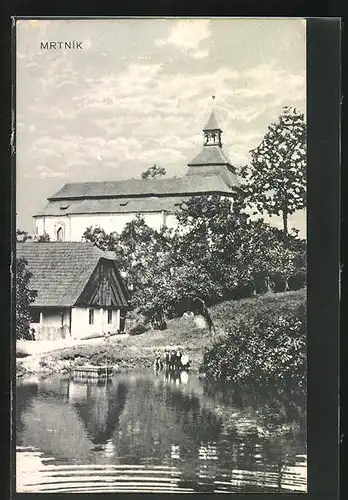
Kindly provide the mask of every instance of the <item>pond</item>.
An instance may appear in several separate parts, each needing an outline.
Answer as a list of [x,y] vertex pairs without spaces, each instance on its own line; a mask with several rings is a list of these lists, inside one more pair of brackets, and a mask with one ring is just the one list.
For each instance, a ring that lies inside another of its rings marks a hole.
[[17,443],[16,492],[189,492],[306,492],[306,398],[297,391],[289,393],[273,388],[264,389],[225,383],[212,383],[186,372],[174,375],[162,372],[142,371],[117,374],[108,383],[80,382],[65,378],[26,380],[17,383],[16,439]]

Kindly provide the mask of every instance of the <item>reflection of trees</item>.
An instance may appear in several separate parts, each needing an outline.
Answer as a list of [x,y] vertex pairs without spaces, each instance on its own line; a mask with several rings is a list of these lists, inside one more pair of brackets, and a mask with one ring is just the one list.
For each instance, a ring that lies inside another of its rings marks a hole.
[[90,456],[91,444],[86,434],[86,432],[75,411],[71,406],[51,396],[44,396],[39,392],[38,397],[34,399],[29,407],[23,415],[23,423],[26,430],[22,432],[21,441],[22,446],[35,448],[50,456],[55,457],[57,461],[62,461],[62,463],[73,460],[86,461],[87,463]]
[[26,446],[34,446],[62,460],[76,460],[80,463],[111,459],[103,455],[96,457],[91,440],[95,444],[110,443],[114,464],[116,449],[118,462],[125,464],[142,464],[171,466],[180,471],[180,485],[192,487],[196,491],[211,491],[216,488],[216,481],[230,484],[234,481],[245,491],[258,491],[262,484],[281,487],[286,467],[294,461],[297,454],[305,454],[305,398],[298,394],[288,394],[269,387],[264,393],[261,389],[220,384],[206,384],[200,385],[194,381],[183,387],[171,382],[149,375],[143,376],[131,375],[116,375],[112,383],[101,386],[95,383],[81,384],[73,383],[68,387],[65,382],[49,381],[38,386],[17,387],[17,432],[24,436],[20,443]]
[[[191,487],[195,487],[194,483],[203,482],[202,478],[199,482],[197,476],[200,471],[206,475],[205,484],[205,489],[209,489],[208,484],[212,485],[215,474],[210,472],[212,468],[216,469],[214,449],[217,456],[216,442],[221,431],[221,420],[210,410],[203,407],[199,398],[192,394],[183,394],[180,389],[158,381],[155,388],[152,380],[138,378],[129,387],[128,396],[124,411],[120,420],[119,432],[114,433],[113,441],[119,455],[128,463],[134,464],[147,463],[178,466],[181,472],[181,481],[189,482]],[[203,472],[200,467],[205,464]]]
[[16,428],[17,444],[20,445],[21,443],[21,438],[24,427],[23,417],[25,412],[29,409],[38,392],[38,384],[17,384],[16,391]]
[[101,385],[93,384],[88,384],[87,387],[86,399],[78,400],[73,403],[84,424],[91,441],[95,444],[104,444],[108,441],[119,424],[119,420],[126,401],[128,389],[125,383],[120,382],[116,386],[108,384]]
[[[223,438],[226,442],[226,447],[220,447],[220,459],[226,468],[233,466],[229,461],[232,449],[237,450],[235,468],[249,470],[262,470],[276,473],[278,478],[278,486],[280,490],[284,470],[287,465],[294,465],[297,454],[305,454],[306,413],[305,409],[306,398],[304,393],[299,391],[286,391],[282,388],[270,387],[241,387],[235,386],[226,390],[225,384],[220,382],[216,384],[205,384],[204,394],[212,399],[223,421]],[[236,408],[232,413],[231,408]]]

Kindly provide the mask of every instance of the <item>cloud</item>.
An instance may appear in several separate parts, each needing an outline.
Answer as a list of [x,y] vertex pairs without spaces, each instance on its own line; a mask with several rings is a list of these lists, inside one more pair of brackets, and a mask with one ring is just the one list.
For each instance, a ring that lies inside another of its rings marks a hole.
[[156,39],[154,43],[159,47],[167,45],[172,45],[183,51],[188,52],[193,57],[197,59],[209,56],[208,55],[207,51],[199,51],[198,49],[202,41],[208,39],[211,35],[211,21],[207,19],[191,19],[189,20],[183,20],[175,21],[168,38]]
[[39,172],[39,177],[42,178],[60,178],[67,177],[68,174],[65,172],[57,171],[43,165],[41,165],[37,167],[37,171]]
[[167,148],[156,148],[151,150],[149,149],[143,152],[139,155],[138,159],[146,162],[159,163],[165,165],[168,163],[172,163],[186,159],[181,152],[175,149]]
[[209,51],[207,50],[198,50],[194,52],[190,55],[195,59],[199,59],[197,60],[203,59],[209,56]]

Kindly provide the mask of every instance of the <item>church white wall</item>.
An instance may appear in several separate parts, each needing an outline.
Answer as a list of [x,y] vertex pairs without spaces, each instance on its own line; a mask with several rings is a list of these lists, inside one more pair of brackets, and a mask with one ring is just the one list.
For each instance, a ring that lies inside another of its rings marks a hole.
[[[71,215],[63,217],[59,216],[45,216],[36,218],[36,234],[41,235],[46,232],[49,236],[51,241],[56,241],[58,228],[63,228],[63,241],[81,241],[82,236],[87,227],[92,226],[99,226],[109,233],[114,231],[121,233],[126,223],[130,222],[136,217],[137,213],[121,213],[117,214],[101,214]],[[145,213],[141,214],[144,219],[146,224],[153,229],[158,230],[165,224],[170,228],[174,228],[177,222],[174,214],[159,212],[153,212],[151,213]]]

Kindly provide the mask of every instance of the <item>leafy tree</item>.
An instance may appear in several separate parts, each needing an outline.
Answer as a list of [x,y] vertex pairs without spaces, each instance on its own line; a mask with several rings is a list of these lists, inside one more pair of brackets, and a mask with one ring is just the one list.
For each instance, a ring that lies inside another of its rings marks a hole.
[[153,165],[153,166],[149,168],[141,174],[141,178],[143,179],[154,178],[159,178],[166,175],[167,172],[166,171],[164,167]]
[[158,232],[147,226],[142,217],[138,216],[126,225],[120,235],[113,233],[108,234],[102,229],[98,227],[88,227],[84,233],[83,239],[94,243],[101,249],[115,252],[117,264],[123,276],[130,293],[130,301],[132,307],[147,318],[160,318],[166,308],[166,295],[162,292],[165,288],[164,282],[170,278],[170,262],[169,257],[171,233],[166,227]]
[[32,239],[32,237],[27,231],[19,229],[17,229],[16,232],[16,241],[19,242],[24,242]]
[[92,242],[102,250],[105,251],[115,251],[118,243],[118,236],[116,232],[113,232],[109,234],[102,228],[98,226],[88,226],[82,236],[82,241]]
[[[209,293],[209,302],[214,302],[222,297],[227,298],[275,289],[285,290],[289,288],[289,280],[300,267],[305,275],[305,243],[297,238],[297,232],[287,235],[266,223],[261,219],[254,221],[244,212],[243,199],[238,197],[234,202],[217,196],[204,196],[190,199],[177,213],[179,224],[178,230],[181,234],[175,249],[175,259],[180,264],[187,263],[198,269],[204,268],[210,277],[211,285]],[[198,273],[193,273],[194,278],[191,282],[191,287],[198,279]]]
[[288,234],[288,217],[296,211],[306,207],[306,126],[304,120],[304,115],[289,107],[284,107],[281,114],[276,122],[271,124],[260,145],[251,152],[251,166],[242,168],[241,173],[245,180],[245,190],[249,204],[252,206],[256,205],[257,210],[261,213],[265,212],[270,215],[282,216],[284,233]]
[[37,242],[41,243],[46,242],[50,242],[50,237],[48,233],[44,232],[43,234],[39,235],[36,239]]
[[286,235],[281,231],[268,225],[261,219],[254,221],[244,212],[243,197],[234,201],[216,195],[210,196],[194,197],[185,202],[177,212],[178,226],[175,232],[164,227],[159,231],[149,228],[140,215],[126,225],[120,235],[113,233],[108,234],[101,228],[87,228],[84,234],[84,239],[92,241],[104,250],[111,250],[115,252],[119,268],[130,291],[131,306],[148,319],[160,321],[163,316],[172,317],[179,314],[186,302],[197,298],[203,300],[208,306],[226,299],[239,297],[272,290],[286,290],[294,283],[290,280],[299,272],[303,275],[296,277],[298,288],[304,285],[305,267],[305,246],[297,237],[297,233]]
[[219,339],[205,351],[202,369],[212,378],[231,380],[235,382],[266,382],[270,384],[284,384],[285,386],[304,387],[306,383],[306,337],[307,333],[306,306],[305,299],[297,305],[290,301],[282,304],[269,302],[264,304],[260,304],[257,310],[248,310],[235,321],[231,318],[225,326],[228,333],[224,338]]
[[36,291],[30,289],[30,278],[32,276],[27,267],[28,264],[26,260],[21,258],[16,260],[16,280],[15,278],[16,286],[16,339],[29,339],[30,337],[29,331],[30,321],[30,306],[34,301],[37,295]]

